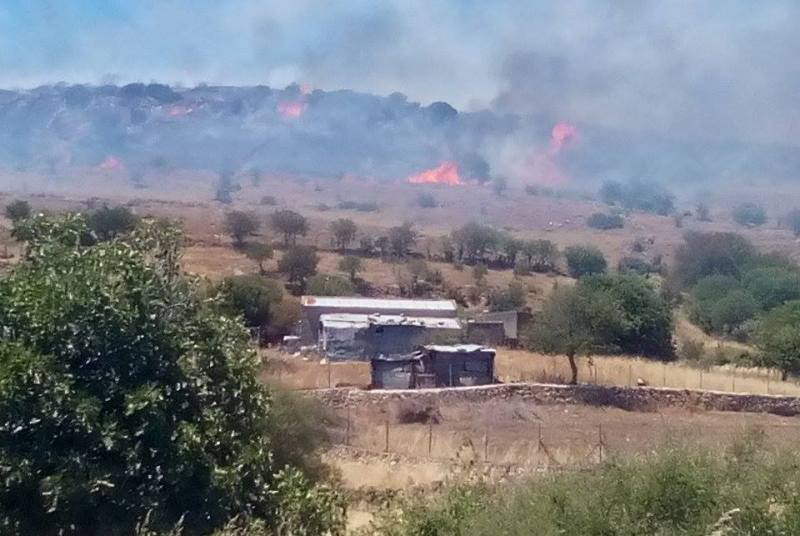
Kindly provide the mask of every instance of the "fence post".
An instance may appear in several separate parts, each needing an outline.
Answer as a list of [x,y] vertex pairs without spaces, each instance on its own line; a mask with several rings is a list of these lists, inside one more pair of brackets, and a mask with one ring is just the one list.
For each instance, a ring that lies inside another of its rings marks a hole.
[[629,363],[628,368],[628,386],[631,387],[633,386],[632,377],[632,364]]
[[389,421],[390,420],[386,419],[385,424],[385,448],[384,450],[387,454],[389,451]]
[[[453,385],[453,367],[451,362],[449,365],[449,386],[452,387]],[[521,374],[520,372],[520,376],[521,378]]]
[[350,439],[351,417],[351,412],[349,404],[347,407],[347,419],[346,426],[345,445],[348,446],[350,445]]
[[488,462],[488,456],[489,434],[489,428],[487,424],[487,426],[484,435],[484,442],[483,440],[484,446],[484,462]]
[[665,362],[662,362],[662,387],[666,387],[666,368],[667,366]]
[[331,370],[331,360],[329,356],[327,363],[327,372],[328,386],[329,390],[332,386]]
[[767,373],[766,380],[766,384],[767,394],[771,394],[770,389],[770,385],[771,371],[768,371]]
[[736,371],[732,370],[732,392],[736,393],[735,376],[735,372]]
[[432,437],[433,425],[433,421],[431,417],[429,417],[428,426],[428,457],[430,458],[432,454]]
[[599,451],[599,458],[601,464],[603,461],[603,448],[604,446],[602,430],[602,426],[600,423],[598,426],[598,433],[599,445],[598,443]]
[[702,368],[699,372],[699,389],[702,390],[703,388],[703,372]]

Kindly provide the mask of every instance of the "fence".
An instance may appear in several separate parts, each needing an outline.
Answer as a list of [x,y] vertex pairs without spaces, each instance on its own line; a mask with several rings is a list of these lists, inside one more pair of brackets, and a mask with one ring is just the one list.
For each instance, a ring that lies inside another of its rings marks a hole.
[[800,438],[800,423],[764,423],[752,418],[726,424],[670,423],[663,420],[640,435],[641,430],[629,430],[626,422],[574,426],[551,423],[533,423],[512,428],[488,425],[463,429],[437,424],[431,418],[427,422],[399,423],[386,418],[383,422],[370,422],[354,416],[349,409],[337,412],[343,425],[331,430],[331,438],[334,445],[376,455],[397,455],[411,459],[450,463],[482,463],[501,466],[525,467],[536,470],[555,470],[589,467],[614,457],[647,452],[670,443],[704,446],[718,450],[727,448],[746,435],[762,441],[764,448],[792,448]]

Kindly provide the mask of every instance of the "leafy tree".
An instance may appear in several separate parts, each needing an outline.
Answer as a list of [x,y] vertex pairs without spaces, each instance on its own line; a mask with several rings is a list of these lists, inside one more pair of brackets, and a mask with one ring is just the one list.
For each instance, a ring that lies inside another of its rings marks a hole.
[[621,309],[608,295],[589,296],[579,287],[560,287],[552,292],[527,337],[527,344],[532,350],[552,354],[561,354],[567,357],[571,371],[571,383],[576,385],[578,378],[576,356],[593,353],[607,349],[609,342],[613,340],[627,328]]
[[223,295],[222,303],[229,314],[244,316],[247,326],[251,327],[268,325],[270,318],[270,310],[273,305],[280,302],[283,296],[283,290],[279,283],[259,276],[251,275],[239,275],[225,278],[220,286],[220,290]]
[[357,225],[351,220],[346,218],[342,218],[334,221],[330,224],[330,228],[337,246],[341,250],[345,250],[348,246],[355,239],[357,232]]
[[558,260],[559,253],[556,245],[552,241],[541,239],[539,240],[525,241],[522,245],[522,253],[533,271],[545,273],[555,271]]
[[622,228],[624,227],[624,219],[619,214],[613,214],[595,213],[587,218],[586,223],[588,227],[595,229],[606,230]]
[[339,262],[338,269],[348,274],[351,282],[354,282],[358,273],[363,269],[361,258],[350,255],[342,258]]
[[600,250],[593,246],[571,246],[565,249],[565,256],[569,273],[573,277],[578,278],[589,275],[598,274],[605,272],[607,267],[607,262],[604,256]]
[[717,301],[732,291],[737,290],[741,290],[741,283],[736,279],[730,276],[718,275],[713,275],[705,277],[698,281],[696,285],[691,289],[688,311],[690,320],[697,324],[705,330],[710,331],[713,329],[711,319],[712,312]]
[[278,263],[278,267],[279,271],[287,276],[290,282],[299,284],[302,288],[307,278],[315,274],[319,258],[313,248],[306,246],[293,246],[285,251]]
[[220,173],[217,181],[215,195],[215,200],[224,204],[229,204],[233,202],[232,194],[241,188],[239,184],[235,184],[233,180],[233,173],[229,171],[224,171]]
[[348,279],[332,274],[316,274],[307,281],[306,290],[309,294],[319,296],[350,296],[355,294],[355,290],[352,284]]
[[298,213],[290,210],[279,210],[272,214],[270,218],[271,225],[275,230],[283,235],[285,246],[296,243],[297,236],[305,236],[308,230],[308,224],[306,219]]
[[784,381],[789,373],[795,374],[800,373],[800,301],[795,300],[787,303],[767,313],[759,323],[756,332],[756,342],[763,355],[764,362],[768,366],[774,367],[782,371]]
[[473,278],[477,284],[481,284],[484,282],[485,278],[488,274],[488,268],[483,264],[477,264],[472,268],[472,272]]
[[740,225],[748,227],[763,225],[767,220],[764,208],[752,202],[747,202],[736,206],[733,210],[732,215],[734,221]]
[[527,302],[527,291],[524,284],[518,281],[512,281],[506,289],[492,291],[489,295],[488,304],[491,311],[509,311],[518,310],[524,307]]
[[600,192],[600,196],[607,204],[618,205],[630,210],[638,210],[655,213],[661,215],[668,215],[674,211],[674,197],[657,183],[634,180],[624,184],[616,181],[607,181],[603,183]]
[[139,218],[130,211],[127,207],[119,206],[113,207],[103,206],[103,207],[89,214],[87,221],[89,227],[94,234],[99,240],[104,241],[111,240],[120,235],[131,232],[137,225]]
[[501,238],[501,234],[492,227],[483,225],[475,222],[471,222],[452,232],[452,241],[456,247],[458,259],[473,262],[486,259],[488,253],[498,248]]
[[256,232],[260,228],[260,223],[257,217],[253,213],[236,210],[225,214],[223,223],[225,231],[231,236],[237,246],[243,246],[245,238]]
[[746,322],[754,318],[759,311],[759,304],[751,294],[745,290],[734,290],[729,292],[713,303],[710,313],[710,324],[713,331],[721,333],[734,333]]
[[661,269],[660,262],[651,262],[642,257],[634,256],[625,256],[619,259],[617,270],[620,274],[631,274],[646,275],[652,273],[658,273]]
[[266,274],[266,270],[264,266],[264,262],[269,259],[273,258],[274,252],[271,245],[260,243],[248,243],[245,247],[245,253],[247,257],[257,262],[259,267],[259,272],[262,276]]
[[619,307],[624,319],[626,328],[616,339],[607,341],[624,353],[663,359],[673,358],[674,348],[672,337],[672,312],[669,304],[643,277],[634,275],[626,276],[616,276],[600,275],[583,278],[579,283],[581,290],[593,299],[600,296],[610,296]]
[[197,296],[192,283],[180,276],[178,238],[175,232],[150,222],[117,240],[84,247],[81,241],[88,228],[83,217],[71,215],[54,221],[36,216],[24,223],[29,241],[27,258],[0,285],[0,416],[0,532],[11,536],[36,535],[131,534],[146,520],[153,532],[165,532],[181,521],[187,534],[209,535],[235,518],[244,524],[260,523],[271,533],[280,527],[290,533],[343,532],[341,501],[328,488],[316,486],[296,467],[277,467],[272,445],[283,440],[278,423],[272,421],[270,394],[257,378],[258,361],[241,324],[221,313],[216,303]]
[[392,254],[398,257],[405,257],[408,253],[410,249],[416,242],[416,233],[413,228],[413,225],[409,223],[404,223],[403,225],[390,228],[388,234],[388,244]]
[[679,284],[684,288],[688,288],[704,277],[717,274],[739,278],[756,256],[755,249],[745,238],[738,234],[717,232],[711,233],[687,232],[684,236],[684,243],[676,250],[674,267],[673,272]]
[[763,310],[769,310],[788,301],[800,299],[800,272],[796,266],[789,268],[773,266],[756,268],[746,273],[743,278],[743,285],[756,300]]
[[26,201],[22,200],[15,200],[6,206],[5,211],[6,216],[12,223],[16,223],[31,217],[32,211],[30,204]]

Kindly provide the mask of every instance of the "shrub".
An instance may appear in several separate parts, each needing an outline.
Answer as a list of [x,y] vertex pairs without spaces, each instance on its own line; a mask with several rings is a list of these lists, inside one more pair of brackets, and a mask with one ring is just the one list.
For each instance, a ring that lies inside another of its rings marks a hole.
[[439,205],[436,199],[431,193],[427,192],[422,192],[417,197],[417,204],[422,208],[435,208]]
[[359,257],[348,255],[339,260],[338,267],[339,270],[348,274],[351,282],[355,281],[357,274],[363,269],[361,260]]
[[306,219],[298,213],[291,210],[280,210],[273,213],[270,217],[270,221],[272,228],[283,235],[284,245],[295,244],[297,236],[305,236],[308,230],[308,224]]
[[800,209],[793,209],[783,218],[783,222],[786,227],[791,230],[795,237],[800,236]]
[[676,251],[674,274],[679,284],[684,288],[688,288],[704,277],[712,275],[725,275],[739,278],[756,256],[755,250],[750,242],[740,235],[734,233],[720,232],[709,233],[687,232],[684,236],[684,242]]
[[661,215],[668,215],[674,211],[674,197],[661,186],[655,183],[640,181],[631,181],[625,184],[614,181],[605,181],[601,187],[600,195],[604,202],[611,205],[619,205],[630,210],[638,210],[655,213]]
[[506,289],[502,290],[493,290],[489,295],[488,304],[491,311],[509,311],[521,309],[527,304],[527,289],[523,283],[516,281],[512,281]]
[[273,305],[282,301],[283,291],[281,285],[274,281],[253,275],[240,275],[225,278],[219,288],[223,296],[222,301],[224,309],[231,315],[240,315],[244,317],[247,326],[252,327],[268,325],[270,318],[270,311]]
[[89,227],[97,238],[102,241],[110,240],[120,235],[131,232],[136,226],[139,219],[126,207],[120,206],[112,207],[105,206],[89,214],[87,221]]
[[350,219],[344,218],[340,218],[330,223],[330,229],[333,235],[337,247],[342,250],[346,249],[351,242],[355,239],[358,229],[356,224]]
[[376,212],[380,209],[376,202],[363,202],[347,201],[343,201],[338,203],[337,208],[344,210],[354,210],[358,212]]
[[605,230],[624,228],[624,218],[617,214],[593,213],[586,221],[587,226],[591,228]]
[[285,251],[278,263],[278,268],[280,272],[287,276],[290,282],[300,284],[302,286],[307,278],[315,274],[319,258],[313,248],[306,246],[293,246]]
[[712,305],[709,317],[711,327],[715,332],[733,333],[745,323],[755,317],[759,309],[758,303],[752,295],[744,290],[734,290],[729,292],[718,300]]
[[270,195],[266,195],[261,198],[260,203],[261,205],[266,206],[276,206],[277,204],[277,200],[274,196]]
[[763,225],[767,220],[764,208],[752,202],[747,202],[739,205],[734,208],[732,214],[734,221],[740,225],[748,227]]
[[6,206],[5,211],[6,216],[12,223],[16,223],[31,217],[32,211],[30,204],[26,201],[22,200],[15,200]]
[[791,373],[795,374],[800,373],[800,301],[791,301],[767,313],[756,329],[756,341],[760,350],[762,351],[765,364],[775,367],[782,371],[785,380],[787,374]]
[[589,275],[598,274],[605,272],[607,267],[607,263],[605,257],[599,249],[593,246],[571,246],[565,249],[565,256],[569,273],[573,277],[578,278]]
[[658,273],[661,268],[641,257],[631,256],[625,256],[619,259],[617,271],[621,274],[631,274],[646,275],[652,273]]
[[355,290],[351,282],[347,279],[336,275],[328,274],[316,274],[307,281],[306,290],[309,294],[320,296],[347,296],[355,294]]
[[225,213],[223,225],[226,232],[234,240],[235,244],[240,246],[244,243],[244,239],[257,231],[260,226],[260,222],[254,214],[247,212],[238,210]]

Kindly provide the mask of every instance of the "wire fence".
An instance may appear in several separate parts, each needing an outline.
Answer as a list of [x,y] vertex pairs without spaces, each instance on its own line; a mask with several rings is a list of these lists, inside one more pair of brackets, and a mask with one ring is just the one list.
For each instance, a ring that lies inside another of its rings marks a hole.
[[721,451],[745,437],[761,441],[765,448],[793,448],[800,439],[800,421],[785,419],[778,423],[763,423],[754,418],[732,420],[725,424],[710,424],[706,422],[692,422],[670,423],[656,417],[646,429],[624,422],[584,425],[549,423],[526,423],[518,425],[469,425],[459,428],[438,424],[432,418],[425,422],[399,423],[387,418],[381,422],[355,417],[348,408],[337,413],[341,424],[330,432],[333,445],[376,455],[397,455],[418,460],[451,463],[482,463],[501,466],[525,467],[543,470],[575,469],[596,465],[616,456],[647,452],[669,444],[707,446]]

